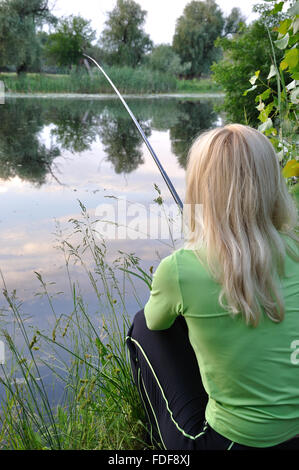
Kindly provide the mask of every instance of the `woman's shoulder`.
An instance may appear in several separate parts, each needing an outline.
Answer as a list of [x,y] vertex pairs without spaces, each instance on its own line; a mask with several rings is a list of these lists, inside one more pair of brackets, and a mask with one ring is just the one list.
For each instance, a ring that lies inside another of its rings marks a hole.
[[178,265],[185,264],[185,260],[189,259],[194,256],[191,250],[187,250],[183,247],[174,250],[169,254],[161,259],[157,267],[156,272],[159,272],[159,274],[163,274],[171,276],[175,275],[177,273]]
[[168,255],[161,259],[160,264],[163,263],[164,265],[168,265],[170,266],[175,263],[182,260],[189,259],[196,257],[196,253],[199,251],[183,246],[179,248],[178,248],[173,251]]
[[182,274],[187,272],[188,276],[193,269],[198,273],[203,270],[206,274],[207,268],[205,258],[205,248],[198,249],[194,249],[185,245],[177,249],[161,260],[159,267],[159,269],[165,273],[168,271],[170,276],[176,275],[181,276]]

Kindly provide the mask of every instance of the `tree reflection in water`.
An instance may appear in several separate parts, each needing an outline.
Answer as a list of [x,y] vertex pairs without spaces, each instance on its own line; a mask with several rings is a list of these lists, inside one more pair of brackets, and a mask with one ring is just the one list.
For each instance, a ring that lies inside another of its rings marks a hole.
[[56,145],[52,146],[48,149],[40,140],[39,135],[44,126],[44,120],[40,111],[40,107],[36,102],[32,103],[24,101],[21,106],[17,106],[15,101],[9,101],[0,107],[0,178],[6,180],[18,176],[21,180],[25,180],[40,186],[45,182],[47,174],[51,172],[54,159],[60,155],[60,148]]
[[209,100],[203,100],[201,101],[183,101],[178,103],[177,108],[177,121],[170,129],[170,135],[172,152],[177,156],[180,164],[183,168],[186,168],[187,158],[188,151],[194,140],[200,133],[216,125],[217,115],[213,108],[213,102]]
[[[143,141],[129,115],[117,99],[94,100],[62,99],[51,100],[25,99],[10,99],[0,107],[0,179],[5,180],[17,176],[21,179],[39,185],[44,184],[49,173],[55,178],[54,163],[55,158],[63,155],[65,151],[84,156],[84,152],[91,149],[97,138],[102,142],[107,160],[113,164],[115,173],[130,173],[143,163],[142,147]],[[129,105],[148,138],[151,134],[152,129],[160,131],[170,131],[171,149],[178,158],[180,165],[185,169],[187,152],[194,138],[203,130],[207,129],[216,123],[217,116],[213,109],[213,102],[209,100],[202,101],[166,98],[150,99],[130,99]],[[41,132],[50,125],[51,145],[47,147],[41,137]]]
[[[105,151],[107,154],[107,160],[112,163],[116,174],[125,173],[129,173],[136,169],[143,161],[141,146],[143,145],[143,140],[134,125],[131,119],[124,115],[113,115],[107,110],[101,117],[100,122],[99,135],[104,146]],[[149,137],[151,130],[148,124],[139,121],[142,128],[146,136]]]

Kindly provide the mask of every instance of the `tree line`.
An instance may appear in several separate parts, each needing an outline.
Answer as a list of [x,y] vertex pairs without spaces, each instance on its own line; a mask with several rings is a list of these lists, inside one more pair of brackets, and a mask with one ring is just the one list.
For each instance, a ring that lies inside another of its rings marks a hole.
[[208,74],[212,63],[220,57],[222,50],[214,45],[216,38],[228,38],[238,30],[245,21],[239,8],[233,8],[227,17],[214,0],[191,1],[187,4],[182,14],[177,20],[172,44],[161,44],[155,45],[144,29],[147,12],[134,0],[117,0],[116,6],[108,13],[104,28],[99,37],[91,25],[91,21],[79,16],[72,16],[58,18],[53,14],[48,0],[0,0],[0,66],[2,71],[14,70],[20,75],[27,72],[58,71],[59,67],[67,70],[84,64],[82,55],[83,51],[92,55],[102,63],[109,65],[135,67],[145,65],[152,69],[187,78],[200,77],[204,74]]

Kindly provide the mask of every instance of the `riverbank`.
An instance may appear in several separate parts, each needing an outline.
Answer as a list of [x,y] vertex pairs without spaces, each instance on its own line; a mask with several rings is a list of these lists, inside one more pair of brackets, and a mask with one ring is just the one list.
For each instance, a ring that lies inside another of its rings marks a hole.
[[[88,95],[111,94],[111,86],[104,77],[97,71],[93,71],[90,75],[85,72],[72,73],[68,75],[32,74],[28,74],[18,77],[16,74],[0,73],[0,79],[4,84],[6,95],[17,94],[28,94],[32,95],[41,94],[53,94]],[[221,87],[213,82],[210,78],[187,80],[180,80],[168,74],[158,72],[154,72],[147,69],[135,69],[125,68],[119,69],[112,67],[107,69],[108,74],[119,90],[123,94],[137,95],[152,94],[217,94],[222,92]]]

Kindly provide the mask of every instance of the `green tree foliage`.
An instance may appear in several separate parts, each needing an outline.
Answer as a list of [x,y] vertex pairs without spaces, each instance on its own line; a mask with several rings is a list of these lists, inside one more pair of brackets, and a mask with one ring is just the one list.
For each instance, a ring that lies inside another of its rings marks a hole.
[[151,69],[177,76],[181,75],[188,67],[189,69],[189,64],[185,65],[186,66],[182,65],[179,55],[175,53],[173,49],[170,45],[166,44],[161,44],[155,47],[154,47],[148,58],[148,64]]
[[[259,112],[258,118],[260,122],[258,129],[269,137],[276,150],[284,168],[283,173],[286,178],[291,178],[290,184],[296,183],[299,177],[298,144],[298,136],[299,124],[298,115],[299,93],[299,51],[298,47],[299,37],[299,2],[288,10],[286,16],[274,30],[277,36],[274,43],[269,35],[272,48],[272,63],[266,76],[262,75],[260,70],[256,70],[254,74],[249,80],[251,87],[243,93],[247,94],[259,89],[259,93],[255,98],[256,108]],[[267,14],[271,15],[281,11],[284,2],[278,2]],[[281,61],[277,60],[277,51],[284,53]]]
[[62,18],[59,22],[54,33],[50,34],[46,46],[47,53],[52,60],[59,65],[71,67],[73,65],[79,65],[83,60],[82,53],[88,51],[92,46],[92,42],[96,39],[96,34],[90,25],[90,21],[78,16],[70,15],[72,16]]
[[[248,88],[248,80],[253,75],[256,70],[260,70],[261,76],[267,77],[271,63],[272,48],[269,39],[269,33],[273,41],[276,39],[275,34],[272,30],[268,28],[263,19],[259,19],[248,26],[243,26],[241,30],[230,38],[221,38],[216,41],[217,46],[221,47],[223,51],[223,57],[219,62],[212,65],[213,78],[217,83],[221,85],[225,92],[225,98],[222,105],[217,108],[225,112],[228,120],[232,122],[246,123],[253,126],[257,126],[259,112],[252,104],[252,96],[245,93]],[[277,61],[281,60],[283,53],[279,49],[277,52]],[[259,89],[251,91],[255,96],[259,94]]]
[[182,64],[190,63],[190,66],[186,74],[188,78],[199,77],[204,73],[208,73],[211,64],[217,55],[217,51],[214,46],[214,41],[222,34],[225,22],[222,12],[214,0],[207,0],[205,1],[191,1],[185,8],[182,16],[178,18],[173,41],[173,49],[180,57]]
[[231,10],[231,12],[225,19],[224,30],[223,35],[226,36],[231,35],[235,33],[239,30],[241,25],[245,24],[245,18],[242,14],[240,9],[235,7]]
[[55,23],[55,18],[50,12],[48,0],[2,0],[0,3],[0,66],[15,66],[18,74],[25,72],[31,67],[36,66],[40,60],[41,52],[41,46],[39,38],[37,34],[38,28],[42,26],[45,22]]
[[143,29],[146,15],[146,11],[142,10],[140,6],[132,0],[118,0],[115,8],[108,14],[108,18],[105,24],[106,26],[100,39],[100,47],[105,51],[105,60],[108,64],[117,65],[125,65],[135,67],[141,63],[145,54],[151,50],[152,46],[152,42]]

